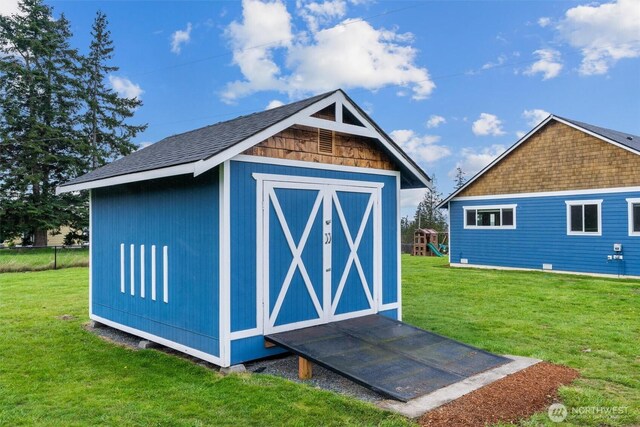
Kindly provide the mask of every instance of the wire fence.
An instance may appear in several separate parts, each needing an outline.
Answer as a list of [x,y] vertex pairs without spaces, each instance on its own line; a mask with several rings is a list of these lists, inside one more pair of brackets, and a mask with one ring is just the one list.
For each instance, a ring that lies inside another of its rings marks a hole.
[[87,245],[81,246],[59,246],[37,247],[30,246],[10,247],[0,247],[0,273],[5,272],[38,271],[74,267],[88,266],[89,262],[89,249]]

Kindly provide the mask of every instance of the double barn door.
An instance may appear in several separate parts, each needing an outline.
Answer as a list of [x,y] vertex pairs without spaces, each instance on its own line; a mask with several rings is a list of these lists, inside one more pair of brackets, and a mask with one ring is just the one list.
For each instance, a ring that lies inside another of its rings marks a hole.
[[377,312],[381,290],[381,221],[380,198],[382,184],[356,181],[281,177],[260,179],[259,198],[262,207],[258,222],[262,227],[260,266],[263,288],[264,334],[285,331]]

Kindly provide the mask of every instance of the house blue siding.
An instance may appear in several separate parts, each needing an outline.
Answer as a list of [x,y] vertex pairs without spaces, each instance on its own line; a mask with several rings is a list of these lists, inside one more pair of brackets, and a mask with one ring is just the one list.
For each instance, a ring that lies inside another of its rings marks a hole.
[[[92,312],[98,316],[216,356],[220,355],[219,342],[219,305],[218,270],[219,266],[218,209],[219,202],[218,173],[217,169],[200,177],[184,176],[104,188],[92,190]],[[151,257],[152,245],[156,245],[156,300],[151,299],[152,264]],[[164,302],[164,272],[163,249],[166,245],[167,249],[168,302]],[[144,299],[141,294],[141,245],[144,245]],[[121,290],[121,244],[124,244],[124,294]],[[131,294],[131,244],[134,248],[133,278],[134,295]]]
[[[451,263],[460,263],[464,257],[472,265],[480,265],[537,269],[542,269],[543,264],[552,264],[553,270],[618,275],[640,276],[640,237],[628,236],[628,205],[626,199],[640,197],[640,192],[611,193],[513,198],[498,198],[490,200],[455,200],[450,201]],[[602,199],[602,236],[567,235],[567,210],[566,201]],[[516,229],[464,229],[464,207],[516,204]],[[608,260],[607,255],[613,255],[613,243],[622,243],[624,260]]]
[[[251,174],[257,173],[378,182],[384,183],[382,190],[381,234],[383,258],[382,273],[382,303],[397,302],[397,250],[397,235],[398,229],[396,176],[369,174],[248,162],[232,161],[230,169],[230,199],[231,221],[230,227],[231,239],[230,296],[231,332],[256,328],[256,181]],[[281,202],[285,217],[290,218],[298,209],[300,223],[295,220],[289,225],[297,243],[317,192],[312,190],[299,192],[297,196],[282,190],[277,190],[277,197]],[[233,363],[274,354],[277,350],[265,349],[262,336],[231,341],[231,359]],[[275,263],[269,273],[283,278],[292,258],[284,238],[277,233],[282,231],[274,217],[273,207],[269,206],[270,222],[273,236],[270,240],[270,253],[274,252],[279,259],[278,263],[282,268],[274,271]],[[355,238],[356,218],[364,208],[360,195],[347,192],[338,194],[352,238]],[[320,275],[322,271],[321,257],[322,246],[303,251],[302,258],[311,275]],[[356,295],[357,287],[349,285],[353,278],[348,277],[344,302],[353,306],[340,306],[338,312],[353,311],[363,302],[360,294]],[[313,319],[314,311],[310,301],[305,300],[298,304],[299,312],[290,312],[283,315],[297,316],[296,320]],[[371,221],[365,226],[365,234],[357,254],[364,260],[373,247],[370,230],[373,226]],[[340,234],[334,231],[336,258],[342,256],[346,261],[345,249]],[[318,216],[311,230],[312,234],[322,233],[322,224]],[[363,264],[364,273],[371,284],[373,265]],[[303,288],[302,280],[297,272],[291,285]],[[275,302],[274,297],[264,303],[271,306]],[[351,288],[355,289],[353,297],[349,297],[350,293]],[[292,319],[283,318],[284,324]],[[351,273],[356,273],[355,265]]]

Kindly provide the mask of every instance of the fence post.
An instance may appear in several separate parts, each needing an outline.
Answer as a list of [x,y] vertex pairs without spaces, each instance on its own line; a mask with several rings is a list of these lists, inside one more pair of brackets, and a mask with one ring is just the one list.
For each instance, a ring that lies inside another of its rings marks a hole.
[[57,246],[54,246],[54,270],[57,270]]

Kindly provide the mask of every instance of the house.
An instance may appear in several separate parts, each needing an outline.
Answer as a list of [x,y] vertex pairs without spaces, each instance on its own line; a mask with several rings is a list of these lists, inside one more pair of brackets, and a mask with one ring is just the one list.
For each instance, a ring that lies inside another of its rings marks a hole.
[[276,108],[172,136],[58,187],[58,193],[90,189],[90,319],[195,356],[223,367],[271,355],[283,350],[265,345],[264,335],[375,313],[400,319],[400,189],[429,187],[429,178],[341,89]]
[[628,277],[640,277],[640,137],[551,115],[441,203],[440,207],[448,209],[450,218],[450,261],[452,266],[529,269]]

